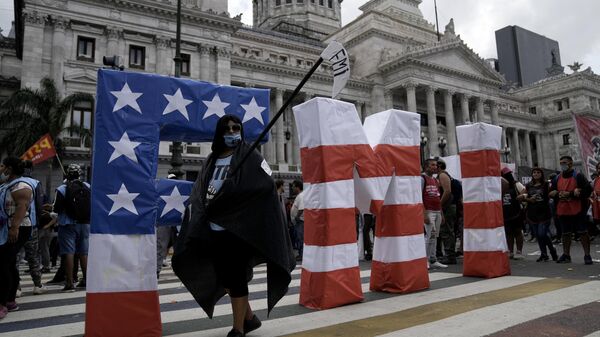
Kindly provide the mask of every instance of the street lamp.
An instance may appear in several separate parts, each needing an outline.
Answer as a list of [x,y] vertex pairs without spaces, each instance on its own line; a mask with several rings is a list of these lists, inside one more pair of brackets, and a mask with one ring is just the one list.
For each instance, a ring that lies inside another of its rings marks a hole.
[[447,141],[444,137],[440,136],[438,139],[438,145],[440,149],[440,156],[444,157],[444,150],[447,145]]
[[424,164],[425,156],[425,146],[427,145],[428,141],[428,139],[425,133],[423,132],[421,132],[420,137],[420,148],[421,166],[425,165]]
[[[171,169],[167,172],[170,174],[174,174],[178,180],[183,177],[184,173],[181,167],[183,166],[182,151],[182,143],[175,140],[172,144]],[[180,77],[181,69],[181,56],[180,52],[181,36],[181,0],[177,0],[176,31],[176,51],[174,59],[175,65],[175,72],[174,76],[177,78]]]
[[508,157],[511,151],[510,146],[506,145],[503,149],[503,150],[499,151],[503,154],[504,154],[505,158],[505,163],[508,163]]

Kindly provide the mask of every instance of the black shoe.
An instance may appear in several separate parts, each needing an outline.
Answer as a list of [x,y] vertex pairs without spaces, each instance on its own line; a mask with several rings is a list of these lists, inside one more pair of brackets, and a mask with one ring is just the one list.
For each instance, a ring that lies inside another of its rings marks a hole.
[[590,255],[585,255],[584,258],[584,264],[587,265],[592,265],[593,263],[593,261]]
[[45,274],[47,273],[51,273],[51,269],[47,267],[43,267],[45,268],[42,268],[41,272]]
[[244,333],[247,334],[250,332],[255,330],[261,327],[262,323],[256,315],[253,315],[252,319],[244,321]]
[[560,263],[571,263],[571,257],[568,255],[564,254],[560,256],[560,258],[555,262]]
[[372,254],[365,254],[365,260],[367,261],[371,261],[372,259]]
[[549,257],[546,255],[542,255],[535,261],[538,262],[545,262],[549,260]]
[[243,337],[245,336],[244,333],[243,333],[239,331],[234,328],[232,328],[232,329],[227,335],[227,337]]
[[85,288],[86,286],[86,281],[83,277],[81,280],[81,281],[78,282],[76,286],[76,288]]
[[73,285],[67,286],[69,285],[65,285],[63,289],[62,288],[61,292],[66,293],[75,292],[76,290],[74,286]]
[[558,257],[556,249],[553,247],[550,249],[550,253],[553,261],[557,261],[558,259]]
[[457,263],[457,262],[456,258],[445,257],[440,261],[442,264],[451,265],[456,265]]

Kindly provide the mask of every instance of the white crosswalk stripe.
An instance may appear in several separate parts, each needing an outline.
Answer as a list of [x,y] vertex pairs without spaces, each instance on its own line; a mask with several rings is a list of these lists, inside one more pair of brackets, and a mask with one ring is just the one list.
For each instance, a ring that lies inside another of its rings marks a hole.
[[[277,336],[345,324],[400,312],[429,305],[458,300],[546,280],[542,278],[510,276],[493,279],[483,279],[465,278],[459,273],[430,272],[431,289],[417,293],[398,295],[369,292],[370,265],[361,263],[362,288],[366,298],[362,303],[321,311],[313,311],[299,306],[300,266],[294,270],[289,293],[280,300],[270,319],[266,318],[266,267],[262,266],[255,268],[254,278],[249,287],[251,306],[264,322],[257,336]],[[386,336],[435,336],[444,330],[444,336],[479,336],[493,333],[512,326],[581,305],[600,300],[600,281],[582,281],[542,293],[477,308],[451,316],[380,334]],[[24,296],[17,300],[22,310],[10,314],[0,322],[0,334],[7,337],[48,336],[82,336],[84,329],[85,313],[85,290],[72,293],[60,293],[61,285],[48,286],[48,293],[35,296],[31,295],[33,285],[28,276],[23,276],[22,288]],[[163,332],[165,336],[225,336],[230,329],[231,319],[231,307],[227,300],[216,305],[213,320],[208,319],[205,314],[169,268],[164,268],[159,281],[159,299],[162,311]],[[53,274],[43,274],[44,281],[48,281]],[[597,332],[589,336],[598,336]]]

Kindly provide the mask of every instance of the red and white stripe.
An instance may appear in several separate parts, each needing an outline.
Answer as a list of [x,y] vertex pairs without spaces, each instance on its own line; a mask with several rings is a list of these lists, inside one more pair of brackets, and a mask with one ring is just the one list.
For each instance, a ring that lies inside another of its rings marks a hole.
[[510,268],[507,251],[507,244],[503,224],[502,201],[500,168],[501,127],[483,123],[476,123],[457,127],[457,136],[459,145],[463,192],[464,216],[464,246],[463,250],[464,258],[463,272],[464,276],[495,277],[510,275]]
[[383,166],[390,175],[391,180],[383,192],[383,203],[378,212],[371,272],[370,290],[403,293],[421,290],[429,287],[429,281],[423,229],[423,218],[422,193],[420,171],[420,114],[396,110],[388,110],[370,116],[366,119],[364,128],[370,143]]
[[355,164],[361,174],[369,173],[372,177],[376,159],[364,133],[354,105],[336,100],[321,98],[315,98],[293,108],[299,135],[304,184],[304,248],[300,290],[300,304],[310,308],[324,309],[361,301],[363,297],[361,286],[355,218],[355,190],[353,177]]
[[86,315],[85,336],[162,336],[162,331],[156,273],[156,238],[155,234],[143,235],[90,234],[89,246],[86,304]]

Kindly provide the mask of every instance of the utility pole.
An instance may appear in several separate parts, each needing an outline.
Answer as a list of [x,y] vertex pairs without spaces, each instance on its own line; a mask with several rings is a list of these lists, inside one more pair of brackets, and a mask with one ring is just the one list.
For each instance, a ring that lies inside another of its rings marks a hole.
[[[180,52],[181,36],[181,0],[177,0],[176,28],[176,49],[174,61],[175,63],[175,71],[174,76],[179,79],[181,72],[181,56]],[[176,175],[177,179],[181,179],[183,177],[184,173],[181,168],[183,166],[182,151],[182,143],[174,141],[172,144],[171,168],[169,171],[170,174]]]

